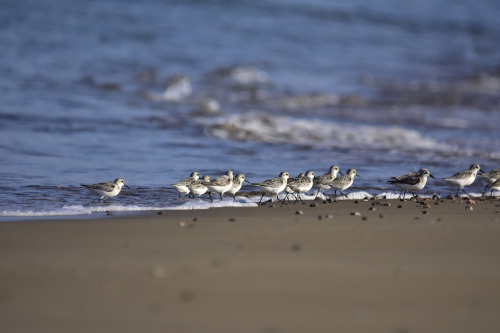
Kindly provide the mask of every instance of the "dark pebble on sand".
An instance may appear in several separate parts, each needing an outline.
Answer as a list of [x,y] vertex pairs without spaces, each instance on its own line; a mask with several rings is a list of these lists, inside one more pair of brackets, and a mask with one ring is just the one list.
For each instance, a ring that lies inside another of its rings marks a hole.
[[317,204],[316,203],[312,203],[311,202],[310,207],[314,207],[312,208],[317,207]]

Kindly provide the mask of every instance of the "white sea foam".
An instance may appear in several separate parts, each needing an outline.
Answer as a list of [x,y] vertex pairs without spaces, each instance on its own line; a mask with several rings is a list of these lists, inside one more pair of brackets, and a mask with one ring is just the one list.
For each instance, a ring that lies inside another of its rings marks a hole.
[[170,205],[160,206],[146,206],[121,204],[101,205],[66,205],[61,208],[46,210],[5,210],[0,213],[0,217],[58,217],[67,216],[90,215],[94,213],[117,212],[133,212],[150,211],[173,210],[198,210],[222,207],[255,207],[258,205],[247,198],[237,197],[236,201],[227,198],[222,201],[218,201],[210,202],[206,200],[196,199],[189,201],[181,205],[174,206]]
[[[213,208],[230,207],[257,207],[260,197],[260,195],[249,197],[237,197],[236,202],[229,198],[224,198],[224,200],[211,202],[207,200],[199,199],[190,200],[180,205],[150,206],[131,205],[123,204],[99,205],[67,205],[59,209],[41,210],[5,210],[0,213],[0,219],[5,218],[6,221],[10,218],[33,218],[75,216],[81,216],[111,212],[141,212],[152,211],[175,210],[201,210]],[[336,200],[355,200],[370,199],[376,196],[383,199],[399,199],[399,192],[383,192],[372,194],[365,191],[355,191],[347,193],[347,197],[338,194]],[[316,196],[316,191],[310,191],[309,194],[301,194],[302,200],[313,200]],[[469,193],[474,197],[480,197],[483,193]],[[423,198],[429,198],[433,195],[418,195]],[[286,196],[282,193],[279,197],[280,202]],[[326,199],[323,194],[319,194],[318,198]],[[405,199],[411,198],[411,194],[406,194]],[[294,196],[289,196],[291,202],[295,200]],[[272,197],[264,197],[264,201],[270,200]],[[334,197],[332,193],[328,193],[328,197]],[[465,197],[466,195],[462,193],[459,197]],[[276,201],[275,196],[271,200]]]
[[307,119],[284,116],[273,116],[265,113],[251,112],[250,113],[231,115],[208,120],[204,119],[202,123],[212,135],[222,139],[229,139],[241,141],[252,141],[270,143],[312,144],[319,146],[342,148],[349,148],[355,145],[384,149],[398,148],[439,149],[449,149],[450,147],[444,145],[431,138],[423,137],[418,131],[396,126],[391,127],[360,125],[349,125],[317,119]]

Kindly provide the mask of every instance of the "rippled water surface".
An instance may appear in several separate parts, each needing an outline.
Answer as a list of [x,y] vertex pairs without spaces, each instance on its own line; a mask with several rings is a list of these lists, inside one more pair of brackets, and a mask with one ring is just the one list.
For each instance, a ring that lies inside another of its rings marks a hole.
[[[0,6],[0,89],[0,155],[0,217],[86,214],[105,210],[128,211],[170,208],[206,208],[207,202],[180,200],[170,184],[189,175],[193,170],[216,177],[229,169],[244,173],[251,182],[274,177],[283,169],[294,175],[312,168],[319,175],[336,163],[343,171],[355,167],[361,175],[350,191],[355,195],[398,194],[386,181],[389,177],[426,167],[438,178],[430,181],[423,193],[443,195],[455,190],[439,180],[478,162],[484,170],[500,168],[500,51],[500,2],[492,0],[466,1],[423,0],[416,2],[389,0],[376,2],[359,0],[344,2],[322,0],[210,1],[94,1],[4,1]],[[111,180],[121,176],[131,188],[110,201],[110,205],[96,205],[97,198],[78,185]],[[470,191],[480,193],[485,184],[478,179]],[[238,199],[238,204],[250,206],[256,197]]]

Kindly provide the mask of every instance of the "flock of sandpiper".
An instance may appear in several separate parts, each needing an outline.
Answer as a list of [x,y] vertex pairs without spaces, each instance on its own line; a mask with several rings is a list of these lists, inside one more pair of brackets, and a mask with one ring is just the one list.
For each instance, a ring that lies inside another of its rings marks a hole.
[[[355,176],[359,176],[355,169],[349,169],[343,175],[338,166],[331,166],[328,172],[315,178],[314,172],[310,170],[292,179],[287,171],[281,172],[278,177],[272,178],[259,183],[251,183],[246,180],[244,174],[238,174],[234,176],[233,171],[228,171],[223,175],[213,179],[206,175],[200,178],[199,172],[192,172],[190,176],[171,185],[179,192],[179,197],[183,194],[189,197],[200,196],[207,193],[213,202],[212,194],[218,194],[221,201],[224,195],[231,195],[236,200],[236,194],[241,188],[245,181],[262,190],[259,206],[265,194],[278,197],[282,192],[286,192],[283,202],[291,195],[295,197],[295,202],[302,201],[301,194],[308,192],[312,189],[317,189],[315,200],[321,191],[325,197],[325,190],[334,189],[334,195],[337,196],[337,190],[341,194],[347,196],[343,191],[352,186]],[[482,172],[479,176],[487,182],[483,195],[491,188],[491,196],[494,191],[500,191],[500,168],[485,173],[478,164],[472,164],[469,168],[443,179],[452,185],[457,186],[457,197],[461,189],[467,196],[464,187],[470,185],[475,181],[478,171]],[[429,177],[435,178],[427,169],[423,168],[416,172],[409,173],[398,177],[393,177],[387,182],[394,185],[400,190],[399,199],[404,198],[407,192],[415,196],[417,191],[423,190]],[[100,197],[99,201],[118,195],[123,187],[127,187],[123,179],[119,178],[112,182],[106,182],[90,185],[81,185]],[[337,177],[340,172],[341,176]]]

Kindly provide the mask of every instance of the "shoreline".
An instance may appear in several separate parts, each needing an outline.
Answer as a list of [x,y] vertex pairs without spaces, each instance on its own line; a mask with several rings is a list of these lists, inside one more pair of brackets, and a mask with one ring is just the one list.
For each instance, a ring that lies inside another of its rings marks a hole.
[[0,327],[1,331],[74,332],[200,332],[204,331],[229,332],[435,332],[493,332],[500,329],[500,289],[497,284],[500,274],[500,199],[489,199],[468,204],[466,200],[343,200],[326,204],[321,201],[284,205],[275,203],[257,207],[215,208],[200,210],[174,210],[90,219],[50,219],[0,223],[0,251],[2,283],[0,287]]

